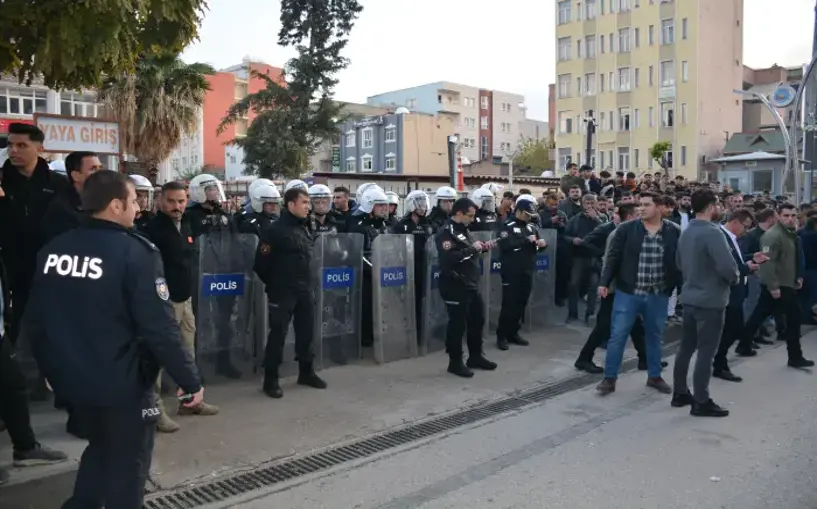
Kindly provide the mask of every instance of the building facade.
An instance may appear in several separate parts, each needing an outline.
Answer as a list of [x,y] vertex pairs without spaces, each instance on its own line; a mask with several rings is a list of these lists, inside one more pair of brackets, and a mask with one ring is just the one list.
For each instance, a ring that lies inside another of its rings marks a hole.
[[[762,95],[768,98],[780,84],[785,83],[796,89],[800,86],[803,75],[803,66],[785,68],[776,65],[769,68],[761,69],[754,69],[744,66],[744,84],[743,89],[749,92]],[[750,97],[744,97],[743,104],[743,119],[742,128],[744,132],[750,132],[769,129],[778,129],[778,123],[772,114],[758,99]],[[794,112],[789,108],[779,111],[786,125],[789,126]]]
[[341,138],[332,169],[333,173],[378,173],[404,175],[448,175],[447,137],[455,132],[453,124],[449,118],[413,113],[407,114],[390,114],[359,118],[340,125]]
[[448,82],[437,82],[380,94],[367,98],[367,104],[394,108],[403,106],[414,112],[436,115],[451,121],[461,140],[460,147],[463,157],[472,162],[510,155],[518,147],[520,122],[526,118],[524,106],[524,96],[517,94],[490,90]]
[[649,149],[657,141],[669,141],[673,146],[667,157],[672,173],[697,179],[700,170],[709,167],[708,159],[718,156],[724,142],[724,133],[741,131],[742,99],[732,91],[742,88],[743,0],[697,2],[677,0],[563,0],[556,2],[556,117],[555,136],[558,169],[563,170],[569,161],[585,163],[587,119],[595,119],[597,134],[593,137],[590,163],[599,168],[644,172],[658,166],[649,156]]

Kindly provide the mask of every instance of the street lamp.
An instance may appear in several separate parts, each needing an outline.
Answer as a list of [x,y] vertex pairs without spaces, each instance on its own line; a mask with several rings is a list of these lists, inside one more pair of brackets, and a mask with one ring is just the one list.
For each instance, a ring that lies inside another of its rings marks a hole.
[[583,120],[586,125],[586,132],[587,136],[586,140],[585,159],[585,164],[593,166],[592,159],[592,149],[593,137],[596,131],[597,125],[593,110],[588,110],[587,115]]

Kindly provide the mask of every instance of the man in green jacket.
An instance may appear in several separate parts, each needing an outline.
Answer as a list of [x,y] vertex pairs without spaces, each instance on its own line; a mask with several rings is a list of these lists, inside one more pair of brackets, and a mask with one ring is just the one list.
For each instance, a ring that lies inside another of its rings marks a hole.
[[788,357],[788,367],[803,368],[814,366],[814,362],[803,357],[800,340],[801,322],[801,309],[797,293],[803,283],[800,260],[801,254],[796,233],[797,217],[796,207],[789,203],[782,203],[778,209],[778,223],[767,230],[760,238],[760,250],[769,257],[769,261],[761,265],[758,272],[761,283],[761,294],[758,302],[744,329],[744,341],[751,341],[766,318],[776,311],[783,315],[786,326],[783,335],[787,343]]
[[570,163],[567,167],[567,172],[569,172],[560,178],[560,187],[564,194],[568,195],[572,186],[579,186],[583,194],[585,189],[585,182],[579,175],[579,169],[578,165],[574,163]]

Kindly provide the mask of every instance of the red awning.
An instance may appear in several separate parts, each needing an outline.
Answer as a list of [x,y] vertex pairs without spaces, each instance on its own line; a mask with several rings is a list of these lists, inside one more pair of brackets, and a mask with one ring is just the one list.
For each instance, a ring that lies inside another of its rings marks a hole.
[[4,134],[8,133],[8,128],[9,124],[14,123],[20,123],[34,125],[34,120],[20,119],[0,118],[0,134]]

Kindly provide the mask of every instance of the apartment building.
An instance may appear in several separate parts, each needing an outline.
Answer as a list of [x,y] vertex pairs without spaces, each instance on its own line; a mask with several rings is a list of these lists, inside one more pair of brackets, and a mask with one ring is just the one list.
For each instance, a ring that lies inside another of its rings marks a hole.
[[491,90],[448,82],[436,82],[405,89],[383,93],[368,98],[367,103],[374,106],[398,107],[403,106],[414,112],[436,115],[449,119],[453,124],[455,132],[450,134],[458,134],[461,139],[461,151],[464,158],[472,162],[487,160],[512,154],[517,148],[520,137],[520,123],[526,119],[523,95]]
[[595,167],[640,172],[650,170],[658,164],[649,157],[649,149],[656,141],[669,141],[673,146],[667,157],[672,173],[694,178],[723,147],[726,132],[734,133],[741,129],[742,98],[732,92],[743,86],[742,31],[743,0],[694,1],[680,0],[564,0],[556,2],[556,115],[555,138],[559,168],[563,169],[569,161],[585,163],[586,118],[594,118],[597,132],[592,141],[591,162]]

